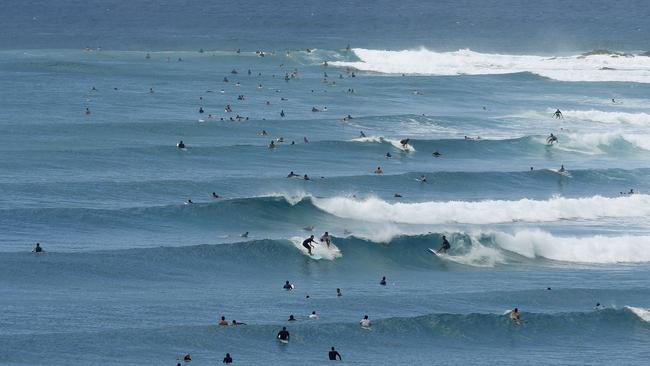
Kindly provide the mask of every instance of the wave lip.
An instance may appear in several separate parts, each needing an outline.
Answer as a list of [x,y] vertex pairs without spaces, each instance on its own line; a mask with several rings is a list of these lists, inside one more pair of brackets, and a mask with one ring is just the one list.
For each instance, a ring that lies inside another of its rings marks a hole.
[[571,198],[555,197],[548,200],[539,200],[523,199],[515,201],[502,200],[426,202],[416,203],[390,203],[375,197],[360,200],[346,197],[320,198],[311,198],[312,203],[321,210],[338,217],[373,222],[392,222],[408,224],[449,224],[453,223],[474,224],[494,224],[520,221],[531,222],[549,222],[567,219],[595,219],[609,217],[641,217],[650,215],[650,196],[641,194],[612,198],[600,196],[585,198]]
[[333,61],[331,65],[343,67],[351,67],[359,70],[393,74],[458,75],[477,75],[506,74],[528,72],[560,81],[612,81],[650,83],[650,58],[642,56],[599,53],[595,54],[560,57],[548,57],[532,55],[487,54],[464,49],[452,52],[435,52],[427,49],[392,51],[355,48],[353,51],[360,61]]

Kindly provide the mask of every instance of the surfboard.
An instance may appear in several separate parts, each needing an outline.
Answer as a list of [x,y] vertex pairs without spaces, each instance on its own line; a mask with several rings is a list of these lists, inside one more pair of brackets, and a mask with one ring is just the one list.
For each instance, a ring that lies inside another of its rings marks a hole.
[[437,251],[431,248],[426,249],[433,254],[437,256],[440,256],[440,254],[436,252]]
[[369,331],[373,329],[369,326],[367,327],[365,326],[361,326],[361,329]]
[[569,172],[565,170],[566,171],[560,171],[556,169],[550,169],[548,170],[559,175],[566,177],[572,177],[570,173]]
[[290,342],[287,340],[285,340],[278,338],[278,341],[283,344],[287,344]]
[[317,261],[322,259],[322,256],[315,254],[312,255],[308,257],[312,258],[310,259],[316,260],[317,260]]

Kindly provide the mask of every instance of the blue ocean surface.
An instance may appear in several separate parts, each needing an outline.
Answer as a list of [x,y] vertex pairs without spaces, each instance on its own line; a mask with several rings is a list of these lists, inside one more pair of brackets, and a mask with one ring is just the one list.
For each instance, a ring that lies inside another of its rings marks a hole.
[[[0,6],[0,365],[215,365],[229,352],[236,364],[265,365],[329,364],[328,351],[334,345],[347,365],[645,365],[650,355],[650,58],[650,6],[642,1],[372,1],[249,1],[244,3],[184,1],[1,1]],[[313,234],[315,261],[301,243]],[[445,237],[452,247],[444,255],[433,254]],[[283,326],[291,333],[286,345],[275,338]],[[373,322],[369,330],[359,326],[365,314]],[[521,324],[510,319],[513,308],[520,310]],[[31,252],[37,241],[45,251]],[[217,325],[222,315],[231,325]],[[319,239],[328,232],[332,243]]]

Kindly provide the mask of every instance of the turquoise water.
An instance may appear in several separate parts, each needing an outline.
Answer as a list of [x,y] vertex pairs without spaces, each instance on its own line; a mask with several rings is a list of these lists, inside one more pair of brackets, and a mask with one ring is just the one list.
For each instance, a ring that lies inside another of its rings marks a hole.
[[[32,1],[0,3],[0,87],[0,300],[0,365],[107,365],[176,364],[178,356],[191,352],[194,365],[219,364],[227,351],[238,364],[327,364],[327,351],[334,345],[348,364],[553,364],[645,364],[649,339],[650,211],[650,58],[647,52],[648,8],[641,2],[540,2],[534,5],[508,1],[377,4],[332,3],[327,9],[316,3],[201,4],[193,2],[52,4]],[[299,249],[302,239],[329,231],[337,250],[315,245],[323,259],[315,262]],[[426,249],[439,247],[444,234],[452,244],[448,256],[436,257]],[[293,337],[289,345],[279,345],[274,336],[285,325]],[[513,325],[506,311],[519,307],[524,325]],[[247,323],[238,327],[217,327],[219,316]],[[360,329],[358,321],[367,314],[373,322],[371,331]],[[29,253],[35,241],[43,245],[45,253]],[[293,292],[281,289],[286,279],[295,284]],[[550,132],[560,139],[554,145],[545,143]],[[558,107],[565,118],[552,118]],[[320,319],[307,320],[313,310]],[[557,174],[563,164],[569,174]]]

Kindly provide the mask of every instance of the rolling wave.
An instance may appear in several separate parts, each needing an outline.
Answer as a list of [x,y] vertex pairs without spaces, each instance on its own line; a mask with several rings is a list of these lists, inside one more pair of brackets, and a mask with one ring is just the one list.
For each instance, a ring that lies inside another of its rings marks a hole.
[[562,220],[592,220],[601,218],[642,217],[650,215],[650,195],[638,195],[612,198],[599,196],[584,198],[570,198],[556,197],[546,200],[537,200],[523,199],[515,201],[502,200],[458,201],[407,203],[391,203],[375,197],[360,199],[344,197],[322,198],[312,198],[313,205],[325,212],[342,218],[373,222],[389,222],[409,224],[448,224],[452,223],[475,224],[492,224],[522,221],[529,222],[546,222]]
[[579,55],[562,57],[550,57],[527,55],[486,54],[465,49],[453,52],[437,52],[424,49],[395,51],[354,48],[353,50],[359,61],[335,61],[330,63],[335,66],[349,67],[361,70],[392,74],[463,75],[509,74],[527,72],[562,81],[612,81],[650,83],[650,57],[634,55],[602,54]]

